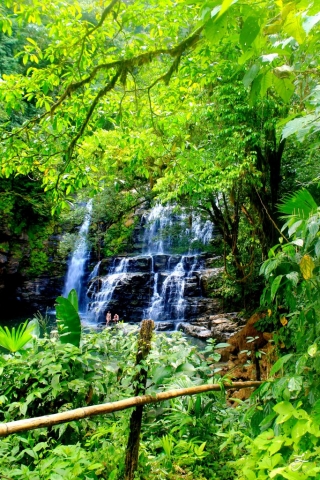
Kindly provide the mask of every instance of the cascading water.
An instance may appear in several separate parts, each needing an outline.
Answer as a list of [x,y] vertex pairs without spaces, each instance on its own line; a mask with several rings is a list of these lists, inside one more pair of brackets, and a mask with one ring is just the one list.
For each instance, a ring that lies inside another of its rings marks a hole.
[[69,262],[67,273],[63,290],[63,296],[67,297],[71,289],[75,289],[77,291],[79,302],[79,310],[85,309],[86,305],[86,295],[83,295],[83,280],[85,272],[85,268],[89,253],[87,239],[91,219],[92,205],[92,200],[90,199],[86,206],[86,212],[84,220],[80,228],[75,249]]
[[101,263],[101,259],[95,266],[91,273],[90,274],[88,280],[89,281],[98,276]]
[[[148,253],[158,255],[165,253],[169,255],[165,271],[161,274],[167,276],[160,287],[159,282],[159,273],[153,270],[154,276],[154,286],[149,308],[145,309],[144,314],[145,318],[151,318],[157,322],[163,320],[172,322],[176,326],[185,319],[184,317],[186,305],[185,294],[186,281],[191,278],[196,268],[201,267],[199,257],[196,253],[192,255],[192,242],[197,241],[205,244],[212,238],[212,223],[206,222],[204,226],[199,217],[192,218],[184,213],[179,214],[175,214],[176,219],[174,219],[173,209],[169,206],[165,207],[157,205],[150,213],[147,219],[147,227],[145,231],[145,243],[148,249]],[[182,255],[177,264],[177,255],[170,255],[169,253],[172,242],[170,236],[166,236],[165,229],[172,227],[173,223],[179,223],[182,233],[189,235],[191,242],[188,255]],[[191,227],[186,225],[188,221],[192,223]]]
[[[196,309],[197,300],[193,296],[201,296],[200,277],[199,271],[202,267],[202,256],[194,250],[202,243],[208,243],[212,236],[212,224],[182,211],[178,212],[176,208],[170,206],[156,205],[143,219],[144,228],[142,254],[134,257],[115,258],[113,264],[109,267],[107,276],[94,278],[93,274],[88,294],[91,298],[89,313],[98,321],[104,322],[106,311],[110,310],[113,314],[118,313],[123,320],[130,321],[139,321],[143,318],[151,318],[158,323],[159,330],[166,323],[166,329],[175,329],[179,323],[185,320],[186,313],[190,316]],[[179,248],[189,252],[182,255],[173,253],[177,241],[184,238],[184,246]]]
[[199,216],[196,216],[193,220],[191,229],[191,233],[193,238],[192,240],[195,241],[199,241],[203,244],[205,245],[209,243],[212,238],[213,232],[213,224],[208,219],[204,224],[201,220]]
[[172,207],[164,206],[160,204],[156,204],[152,209],[149,214],[145,219],[147,226],[145,230],[143,242],[144,243],[143,252],[145,254],[161,254],[168,250],[171,244],[170,234],[165,235],[164,232],[172,226],[173,222]]
[[108,275],[101,280],[101,290],[94,295],[94,301],[90,305],[90,311],[94,316],[98,318],[101,313],[107,310],[109,303],[112,298],[114,292],[120,281],[125,278],[128,266],[129,258],[123,258],[120,262],[118,266],[116,266],[116,259],[115,259]]

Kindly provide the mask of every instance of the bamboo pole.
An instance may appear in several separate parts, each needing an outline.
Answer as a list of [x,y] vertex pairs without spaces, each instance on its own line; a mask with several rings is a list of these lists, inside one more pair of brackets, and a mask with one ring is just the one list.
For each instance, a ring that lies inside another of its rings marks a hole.
[[[182,396],[193,395],[213,391],[221,391],[221,385],[217,384],[207,384],[198,386],[180,389],[171,390],[166,392],[162,392],[154,395],[146,395],[134,397],[127,399],[109,403],[79,408],[60,413],[5,423],[0,424],[0,437],[24,431],[40,428],[46,428],[55,425],[85,418],[97,415],[106,414],[131,408],[140,405],[152,404]],[[238,389],[251,387],[255,388],[260,386],[264,382],[256,381],[248,382],[234,382],[230,384],[224,384],[224,389]]]

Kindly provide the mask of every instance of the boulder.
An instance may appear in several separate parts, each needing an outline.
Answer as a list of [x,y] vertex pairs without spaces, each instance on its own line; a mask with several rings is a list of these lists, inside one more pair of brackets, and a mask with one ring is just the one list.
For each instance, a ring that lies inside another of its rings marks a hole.
[[183,331],[185,333],[193,337],[204,340],[211,338],[211,330],[206,329],[204,326],[192,325],[191,324],[186,322],[183,322],[179,325],[179,329]]
[[0,254],[0,264],[5,264],[8,260],[7,256],[3,254]]
[[[234,321],[225,317],[221,316],[221,317],[213,319],[214,320],[210,319],[212,337],[216,339],[219,342],[226,342],[232,335],[241,330],[241,326],[240,326]],[[217,315],[213,317],[218,317]]]
[[171,331],[175,330],[175,326],[174,322],[173,322],[167,321],[169,322],[156,322],[155,325],[155,330],[158,331]]

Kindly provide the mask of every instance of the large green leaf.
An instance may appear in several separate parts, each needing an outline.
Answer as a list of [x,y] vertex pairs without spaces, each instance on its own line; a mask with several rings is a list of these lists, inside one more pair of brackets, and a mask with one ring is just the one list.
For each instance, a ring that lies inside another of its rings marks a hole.
[[274,75],[273,80],[273,84],[275,89],[277,93],[285,103],[288,103],[292,96],[295,88],[291,79],[287,78],[278,78],[278,77]]
[[313,129],[318,126],[317,120],[317,116],[314,114],[307,114],[305,116],[293,119],[286,124],[282,131],[282,137],[283,139],[287,138],[292,135],[296,134],[299,140],[303,140],[306,135]]
[[249,16],[245,21],[241,30],[240,37],[240,43],[243,48],[243,49],[247,49],[253,42],[259,33],[260,31],[260,27],[259,18],[254,16]]
[[260,68],[259,64],[255,64],[251,66],[251,68],[246,73],[243,78],[243,83],[245,87],[249,87],[253,81],[256,77],[259,72]]
[[299,44],[303,43],[306,37],[306,34],[303,28],[301,15],[297,15],[296,11],[291,11],[288,15],[285,23],[283,27],[283,29],[288,35],[293,37]]
[[61,343],[70,343],[75,346],[79,347],[80,343],[81,333],[81,323],[79,315],[72,304],[69,299],[68,299],[61,296],[56,299],[56,307],[57,325]]
[[282,279],[283,275],[278,275],[273,281],[271,287],[271,301],[273,301],[278,290]]
[[68,297],[68,299],[73,306],[76,311],[78,312],[78,298],[77,293],[75,289],[73,289],[69,292]]
[[214,44],[219,43],[221,39],[227,35],[227,32],[228,20],[227,16],[223,16],[218,19],[212,18],[206,23],[204,32],[206,37],[210,42]]
[[277,361],[273,366],[270,371],[270,374],[271,376],[278,372],[283,366],[283,365],[289,361],[292,356],[292,354],[288,354],[277,360]]
[[271,87],[273,82],[271,70],[267,70],[263,75],[261,79],[260,94],[263,98],[266,94],[267,90]]
[[239,0],[223,0],[220,11],[219,12],[217,18],[219,18],[230,8],[232,4],[236,3]]
[[172,377],[173,369],[171,366],[160,366],[156,368],[152,376],[152,378],[155,384],[158,385],[163,382],[164,379]]

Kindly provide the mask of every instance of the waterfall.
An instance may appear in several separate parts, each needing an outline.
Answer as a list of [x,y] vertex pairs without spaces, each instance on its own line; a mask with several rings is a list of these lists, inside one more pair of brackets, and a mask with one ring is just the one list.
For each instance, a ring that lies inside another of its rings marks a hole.
[[83,297],[83,280],[85,273],[86,262],[87,262],[89,253],[87,239],[91,219],[92,205],[92,199],[90,199],[86,206],[86,212],[84,220],[80,228],[74,251],[69,262],[63,290],[63,296],[67,297],[67,296],[71,289],[75,289],[77,291],[79,302],[79,308],[80,310],[84,308],[86,303]]
[[208,244],[212,237],[213,233],[213,223],[208,220],[203,224],[200,217],[196,216],[193,220],[191,230],[194,242],[195,241],[200,241],[203,245]]
[[91,273],[90,273],[88,281],[89,281],[98,276],[101,263],[101,259],[95,266]]
[[164,206],[160,204],[156,204],[151,210],[145,219],[147,227],[145,230],[143,242],[144,243],[143,252],[145,254],[161,254],[166,252],[170,246],[171,242],[170,235],[165,236],[164,234],[165,230],[172,226],[173,222],[172,207]]
[[123,258],[120,262],[118,266],[116,266],[116,258],[113,262],[108,275],[102,279],[101,290],[94,295],[94,301],[90,305],[90,311],[98,320],[102,313],[108,310],[109,303],[112,298],[114,291],[121,281],[125,278],[128,266],[129,258]]
[[[184,314],[185,304],[184,295],[185,279],[186,273],[184,263],[184,257],[181,257],[181,259],[172,272],[168,275],[163,284],[159,301],[161,307],[154,319],[156,321],[161,320],[161,313],[164,318],[171,320],[184,321]],[[150,315],[152,315],[153,305],[150,306]]]
[[[154,261],[152,261],[152,272],[154,279],[153,294],[148,308],[144,310],[144,314],[145,318],[150,318],[157,322],[164,320],[168,320],[172,322],[177,326],[184,318],[185,310],[186,306],[185,293],[186,280],[191,278],[197,267],[201,267],[198,254],[191,256],[192,246],[189,246],[189,256],[185,255],[181,256],[180,261],[176,263],[177,255],[169,256],[165,270],[167,275],[161,287],[159,284],[159,272],[155,272],[154,267]],[[205,244],[209,242],[212,237],[213,229],[211,222],[207,221],[204,225],[199,216],[191,217],[183,212],[178,215],[173,213],[173,208],[169,206],[156,205],[150,212],[146,219],[147,226],[144,235],[144,251],[153,255],[160,255],[169,252],[172,244],[172,239],[170,235],[166,235],[166,230],[174,225],[174,223],[179,223],[182,232],[191,236],[191,241],[197,241]],[[191,221],[191,228],[187,224],[187,220]]]
[[[203,265],[203,258],[199,252],[200,246],[209,242],[212,237],[213,229],[211,222],[205,222],[199,217],[183,210],[178,211],[176,207],[157,204],[146,214],[142,218],[143,235],[140,237],[142,242],[141,255],[114,258],[106,276],[97,276],[100,264],[96,265],[90,276],[91,281],[88,292],[91,299],[89,306],[89,316],[99,322],[105,322],[106,311],[110,310],[113,316],[117,312],[121,320],[138,322],[143,318],[152,318],[157,324],[159,329],[176,329],[179,324],[197,312],[197,297],[201,297],[200,276],[199,272]],[[179,250],[183,253],[173,253]]]

